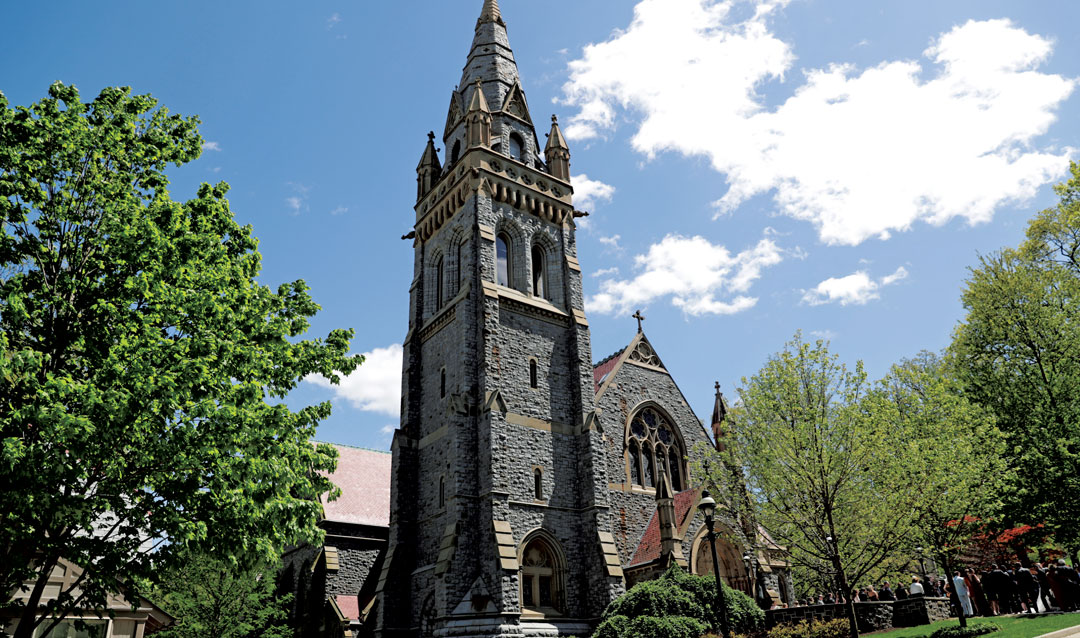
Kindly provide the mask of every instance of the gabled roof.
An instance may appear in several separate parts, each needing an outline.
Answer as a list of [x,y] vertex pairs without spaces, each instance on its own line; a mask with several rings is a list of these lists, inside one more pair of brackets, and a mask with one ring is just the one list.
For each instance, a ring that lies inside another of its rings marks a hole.
[[[659,512],[655,509],[652,516],[632,557],[627,566],[635,566],[651,562],[661,557],[661,539],[659,517]],[[675,521],[679,538],[684,537],[689,523],[693,516],[700,494],[700,488],[694,488],[678,493],[674,497]]]
[[392,454],[337,444],[333,444],[339,454],[337,470],[328,477],[343,492],[336,501],[324,502],[324,519],[328,521],[389,528],[391,473]]
[[[596,399],[600,398],[619,368],[629,359],[633,359],[650,367],[665,372],[666,370],[643,332],[639,331],[625,349],[605,359],[594,366],[594,387],[596,394]],[[650,361],[645,361],[646,357]]]

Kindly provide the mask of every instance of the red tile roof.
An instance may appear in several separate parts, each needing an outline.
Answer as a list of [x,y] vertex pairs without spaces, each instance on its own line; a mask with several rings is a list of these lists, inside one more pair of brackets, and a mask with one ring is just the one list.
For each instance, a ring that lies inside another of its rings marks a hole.
[[360,616],[358,596],[336,595],[335,600],[341,612],[347,619],[354,620],[358,620]]
[[[639,565],[653,561],[661,557],[661,543],[658,511],[654,510],[652,517],[637,547],[629,565]],[[695,488],[678,493],[674,497],[675,519],[677,529],[682,533],[688,515],[692,515],[699,498],[699,490]]]
[[381,527],[389,527],[391,476],[391,453],[333,444],[339,454],[337,470],[330,476],[331,481],[341,489],[341,495],[334,502],[324,502],[325,519],[329,521]]

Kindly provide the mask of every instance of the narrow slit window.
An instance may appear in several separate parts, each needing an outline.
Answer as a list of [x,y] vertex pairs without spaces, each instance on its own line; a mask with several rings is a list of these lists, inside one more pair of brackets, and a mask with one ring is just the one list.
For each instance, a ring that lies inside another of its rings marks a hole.
[[530,360],[529,365],[529,369],[530,387],[534,389],[538,387],[538,375],[537,364],[536,360]]
[[440,476],[439,485],[439,492],[438,497],[439,507],[441,508],[445,507],[445,478]]
[[446,372],[445,368],[440,371],[440,398],[444,398],[446,394]]
[[537,468],[534,471],[534,496],[536,500],[543,500],[543,474],[541,469]]

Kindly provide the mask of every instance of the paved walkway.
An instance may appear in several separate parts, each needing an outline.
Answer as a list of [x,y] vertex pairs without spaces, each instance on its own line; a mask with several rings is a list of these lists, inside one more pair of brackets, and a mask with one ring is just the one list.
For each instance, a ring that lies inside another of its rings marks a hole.
[[1038,638],[1080,638],[1080,626],[1071,627],[1063,629],[1037,637]]

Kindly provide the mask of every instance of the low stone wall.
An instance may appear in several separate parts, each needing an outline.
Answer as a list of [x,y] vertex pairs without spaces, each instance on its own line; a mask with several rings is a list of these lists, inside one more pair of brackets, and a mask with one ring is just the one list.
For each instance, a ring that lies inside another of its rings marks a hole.
[[[878,631],[892,628],[922,625],[949,618],[951,609],[947,598],[937,598],[919,597],[892,602],[863,602],[854,604],[860,632]],[[846,605],[832,604],[769,610],[766,614],[766,627],[770,628],[780,624],[789,624],[805,621],[822,622],[846,617]]]

